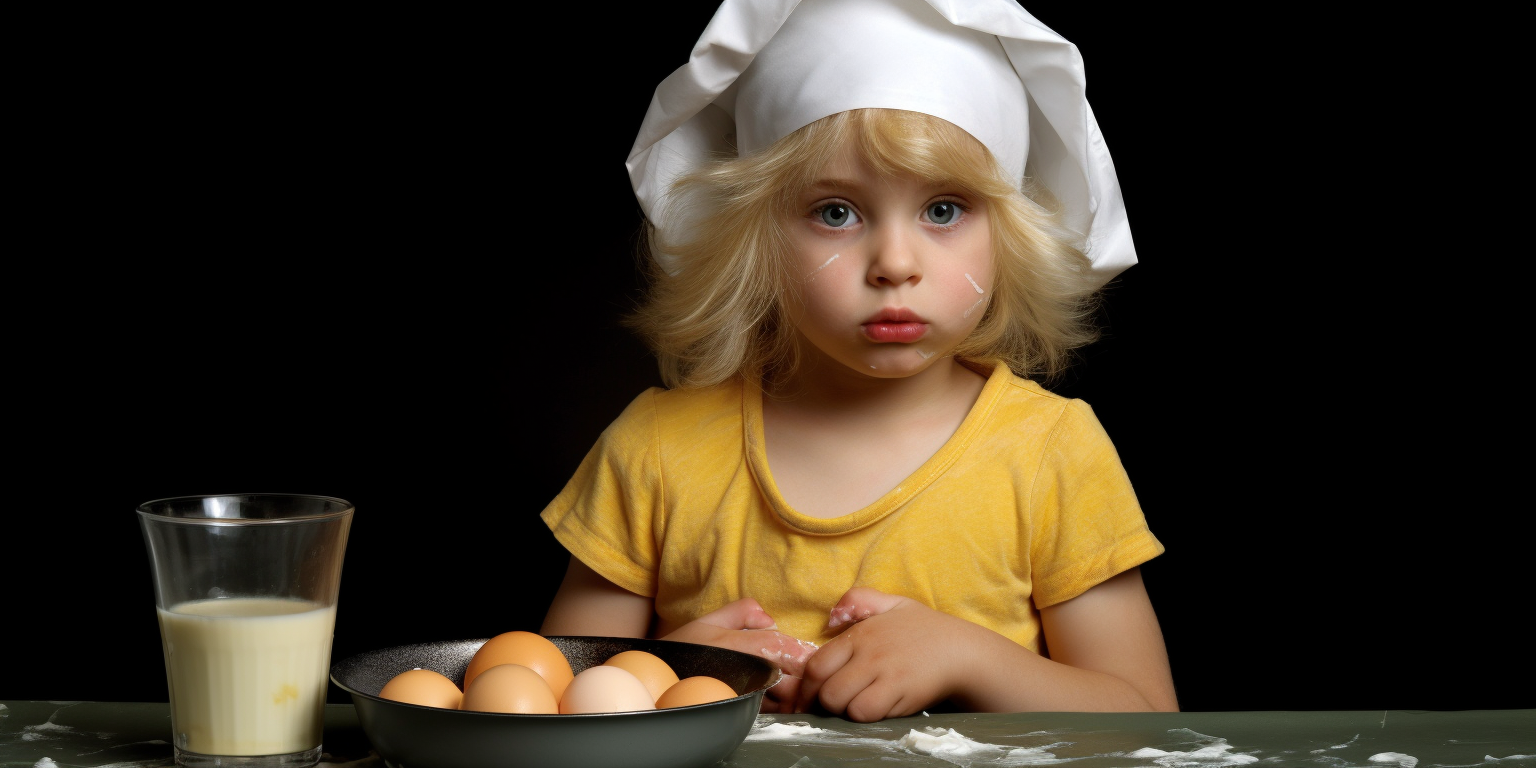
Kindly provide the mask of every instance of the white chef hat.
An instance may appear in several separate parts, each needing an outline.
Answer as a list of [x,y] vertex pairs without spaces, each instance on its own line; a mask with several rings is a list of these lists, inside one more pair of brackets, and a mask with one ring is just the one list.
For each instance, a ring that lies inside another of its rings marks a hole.
[[1137,261],[1114,166],[1085,94],[1085,74],[1078,48],[1027,13],[1015,0],[724,0],[694,47],[688,62],[666,77],[656,89],[626,164],[643,213],[664,233],[679,222],[664,220],[671,182],[720,154],[747,155],[818,119],[850,109],[880,107],[928,113],[958,125],[985,145],[1020,185],[1027,174],[1050,189],[1063,206],[1066,224],[1083,235],[1093,271],[1106,281]]

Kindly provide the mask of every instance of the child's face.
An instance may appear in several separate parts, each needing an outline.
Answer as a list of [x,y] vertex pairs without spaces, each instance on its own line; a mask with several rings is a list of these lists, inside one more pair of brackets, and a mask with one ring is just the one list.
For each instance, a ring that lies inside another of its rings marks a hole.
[[908,176],[879,177],[850,150],[845,150],[798,200],[788,227],[794,249],[791,264],[803,280],[797,292],[791,291],[790,316],[801,336],[824,355],[855,371],[879,378],[913,375],[944,359],[980,322],[990,298],[993,262],[988,214],[984,201],[970,199],[958,188],[934,186]]

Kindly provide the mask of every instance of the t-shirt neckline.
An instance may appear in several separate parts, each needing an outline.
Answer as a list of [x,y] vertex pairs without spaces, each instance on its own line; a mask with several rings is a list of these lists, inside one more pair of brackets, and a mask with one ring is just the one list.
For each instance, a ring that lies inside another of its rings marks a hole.
[[768,505],[786,526],[808,534],[832,535],[852,532],[877,522],[903,506],[951,467],[981,428],[1011,377],[1011,371],[1003,363],[995,362],[975,402],[955,432],[934,454],[906,479],[864,508],[833,518],[814,517],[797,511],[782,497],[775,483],[767,461],[762,402],[764,395],[761,387],[749,384],[742,387],[744,450],[749,468]]

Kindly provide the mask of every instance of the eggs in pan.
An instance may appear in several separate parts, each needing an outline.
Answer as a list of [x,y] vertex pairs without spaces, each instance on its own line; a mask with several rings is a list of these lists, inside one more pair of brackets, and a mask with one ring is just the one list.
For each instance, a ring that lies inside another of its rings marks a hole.
[[549,684],[532,668],[520,664],[506,663],[487,668],[475,678],[475,684],[465,688],[460,709],[475,711],[530,714],[555,714],[559,712],[559,702]]
[[518,664],[535,672],[547,683],[556,701],[560,700],[573,677],[573,671],[562,651],[552,642],[538,634],[524,631],[513,631],[500,634],[490,639],[474,654],[464,673],[463,690],[467,693],[481,673],[495,666],[505,664]]
[[416,668],[399,673],[391,678],[383,687],[379,695],[383,698],[423,706],[452,709],[460,709],[462,702],[462,692],[452,680],[436,671],[420,668]]
[[656,702],[656,708],[662,709],[678,707],[723,700],[738,695],[725,683],[715,678],[706,676],[692,676],[681,680],[664,691]]
[[603,665],[622,669],[631,673],[643,683],[653,701],[658,700],[667,689],[679,681],[679,677],[670,666],[653,654],[638,650],[631,650],[618,653],[605,661]]
[[738,695],[727,683],[711,677],[697,676],[681,679],[663,659],[644,651],[634,650],[620,652],[602,663],[575,674],[563,653],[553,642],[533,632],[511,631],[492,637],[474,654],[465,671],[462,689],[443,674],[420,668],[399,672],[386,683],[378,695],[382,698],[423,706],[474,711],[525,714],[582,714],[639,711],[697,705],[732,698]]

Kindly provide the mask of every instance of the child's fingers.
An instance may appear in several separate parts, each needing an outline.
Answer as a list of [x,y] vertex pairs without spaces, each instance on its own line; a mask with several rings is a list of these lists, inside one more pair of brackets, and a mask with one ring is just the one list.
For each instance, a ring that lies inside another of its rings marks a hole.
[[712,645],[759,656],[777,665],[788,675],[799,677],[803,672],[805,662],[818,650],[814,643],[799,640],[775,630],[775,622],[756,600],[750,597],[736,600],[698,618],[668,635],[664,639]]
[[870,587],[853,587],[847,591],[829,613],[828,629],[853,623],[890,610],[907,599],[900,596],[892,595]]
[[[852,721],[869,723],[904,714],[899,708],[905,697],[887,678],[872,679],[858,688],[850,688],[847,702],[842,707],[843,716]],[[835,700],[843,693],[823,689],[822,698],[824,706],[829,706],[828,699]]]
[[803,676],[806,662],[820,649],[813,643],[800,640],[776,631],[754,633],[762,638],[762,645],[753,652],[779,665],[785,674],[797,677]]
[[845,635],[834,639],[821,647],[805,664],[793,710],[795,712],[809,712],[811,706],[817,699],[825,682],[848,663],[853,653],[853,642]]
[[769,688],[764,697],[760,706],[760,714],[792,714],[798,692],[801,679],[786,673],[780,678],[779,682]]
[[693,622],[662,639],[708,645],[761,657],[778,666],[788,675],[798,677],[803,674],[805,662],[817,652],[817,646],[813,643],[802,641],[774,630],[756,630],[705,625],[700,622]]
[[879,705],[864,694],[875,684],[876,669],[866,664],[848,664],[840,668],[836,673],[822,681],[816,693],[816,699],[828,712],[860,722],[869,722],[879,719],[879,715],[871,716],[867,713],[849,709],[855,698],[866,699],[866,709]]
[[739,599],[700,617],[696,621],[725,629],[749,629],[756,630],[773,629],[776,625],[774,620],[755,599],[748,597]]

